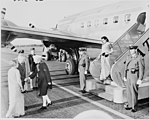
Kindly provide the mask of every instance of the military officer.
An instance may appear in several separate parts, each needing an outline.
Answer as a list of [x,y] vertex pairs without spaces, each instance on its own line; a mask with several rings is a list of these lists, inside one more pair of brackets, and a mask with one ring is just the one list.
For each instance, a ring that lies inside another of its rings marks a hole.
[[143,57],[138,54],[137,50],[138,46],[129,46],[129,49],[130,55],[127,56],[127,59],[125,63],[124,82],[125,81],[126,81],[126,85],[127,97],[127,101],[128,103],[124,105],[125,109],[127,110],[131,110],[132,112],[136,112],[137,108],[138,94],[138,85],[142,83],[142,79],[144,74],[143,71],[144,73],[144,66]]
[[80,56],[78,68],[79,73],[80,85],[80,92],[85,93],[87,92],[85,90],[86,86],[86,76],[88,69],[89,65],[88,60],[88,56],[86,52],[86,48],[80,48],[79,51]]

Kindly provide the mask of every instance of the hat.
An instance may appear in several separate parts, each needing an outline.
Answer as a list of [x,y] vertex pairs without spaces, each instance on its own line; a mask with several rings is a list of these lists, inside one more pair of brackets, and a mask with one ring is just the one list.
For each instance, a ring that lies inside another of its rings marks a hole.
[[130,49],[137,49],[139,47],[137,46],[130,45],[129,48]]
[[21,55],[20,56],[19,54],[17,59],[20,64],[25,62],[26,58],[25,60],[25,56]]
[[79,48],[79,51],[87,51],[87,49],[85,48]]
[[34,56],[33,57],[35,63],[40,63],[42,59],[43,58],[39,55],[36,55]]

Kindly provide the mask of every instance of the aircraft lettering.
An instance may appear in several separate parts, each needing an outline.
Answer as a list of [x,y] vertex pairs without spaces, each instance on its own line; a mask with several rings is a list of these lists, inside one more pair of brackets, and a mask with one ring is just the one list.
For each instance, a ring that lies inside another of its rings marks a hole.
[[144,41],[142,45],[145,46],[146,45],[148,49],[149,52],[149,41],[148,43],[149,38],[145,41]]

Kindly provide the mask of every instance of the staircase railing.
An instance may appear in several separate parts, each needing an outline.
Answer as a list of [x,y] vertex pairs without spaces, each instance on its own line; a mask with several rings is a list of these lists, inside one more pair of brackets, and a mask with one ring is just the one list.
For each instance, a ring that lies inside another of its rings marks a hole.
[[[128,54],[129,49],[125,50],[127,51],[123,51],[125,52],[123,53],[116,59],[114,64],[112,65],[111,70],[111,76],[113,80],[117,85],[121,87],[125,87],[123,79],[124,71],[124,64],[126,57]],[[137,40],[132,44],[134,45],[138,45],[140,50],[141,49],[143,49],[141,50],[147,54],[148,54],[148,52],[144,47],[142,44],[144,44],[142,43],[149,39],[149,28],[137,39],[139,40]],[[145,68],[147,67],[146,65]],[[148,61],[147,59],[146,61]]]
[[[150,29],[147,29],[137,40],[137,41],[134,42],[133,45],[137,43],[145,34],[144,33],[145,33]],[[128,53],[128,48],[124,53],[119,56],[115,61],[116,62],[125,54],[126,54],[127,51]]]

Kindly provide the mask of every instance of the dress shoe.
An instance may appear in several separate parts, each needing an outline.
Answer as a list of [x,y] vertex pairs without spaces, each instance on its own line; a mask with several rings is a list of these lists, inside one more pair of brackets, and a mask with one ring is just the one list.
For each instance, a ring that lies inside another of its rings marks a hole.
[[26,110],[29,108],[26,106],[23,108]]
[[129,104],[125,104],[124,107],[126,110],[131,110],[132,108],[127,105]]
[[137,110],[136,109],[132,109],[131,112],[136,112]]
[[79,90],[79,92],[83,93],[87,93],[86,92],[85,90]]
[[131,110],[133,108],[129,107],[125,107],[126,110]]
[[86,93],[86,91],[84,90],[80,91],[83,93]]
[[43,105],[40,109],[40,110],[44,110],[48,108],[44,106]]
[[87,93],[86,92],[85,90],[79,90],[79,92],[83,93]]
[[37,87],[33,87],[33,90],[37,90],[39,88]]
[[51,102],[47,104],[47,107],[53,104],[51,103],[53,102]]

